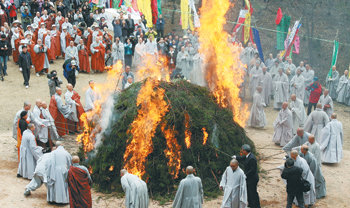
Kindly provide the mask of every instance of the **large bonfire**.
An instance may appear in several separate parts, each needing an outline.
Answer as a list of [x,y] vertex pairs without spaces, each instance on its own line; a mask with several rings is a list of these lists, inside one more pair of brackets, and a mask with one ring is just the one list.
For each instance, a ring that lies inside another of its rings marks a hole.
[[[243,105],[239,96],[239,87],[243,81],[243,74],[242,65],[239,60],[239,53],[238,48],[228,42],[228,34],[222,29],[226,22],[225,15],[230,5],[229,0],[203,0],[201,11],[201,27],[199,31],[200,51],[204,58],[206,69],[206,78],[209,89],[201,87],[182,80],[170,81],[166,65],[162,57],[157,61],[152,57],[144,57],[143,66],[137,69],[137,76],[140,81],[121,93],[115,90],[116,85],[119,81],[122,68],[120,62],[110,70],[107,83],[98,87],[102,96],[96,106],[95,110],[82,116],[84,123],[84,132],[76,138],[82,145],[82,151],[99,189],[105,191],[120,190],[120,181],[119,170],[124,168],[148,182],[148,186],[153,194],[171,193],[179,180],[185,176],[184,169],[187,165],[193,165],[196,170],[196,174],[201,177],[206,191],[216,190],[222,173],[230,159],[230,155],[237,154],[242,143],[252,143],[246,136],[243,128],[248,116],[247,106]],[[215,9],[219,5],[221,10]]]

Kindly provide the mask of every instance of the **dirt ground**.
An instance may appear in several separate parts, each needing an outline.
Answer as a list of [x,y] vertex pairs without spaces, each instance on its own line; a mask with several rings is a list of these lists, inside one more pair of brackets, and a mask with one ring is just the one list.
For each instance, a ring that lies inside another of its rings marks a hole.
[[[4,82],[0,82],[0,93],[1,97],[0,104],[0,191],[0,207],[8,208],[15,207],[35,207],[39,208],[54,207],[69,207],[62,205],[51,205],[46,202],[46,188],[43,186],[28,197],[23,196],[24,188],[30,181],[16,177],[18,163],[17,162],[17,152],[15,148],[16,143],[12,136],[12,126],[13,118],[16,112],[21,109],[24,101],[30,101],[34,106],[35,100],[39,98],[49,103],[49,92],[46,76],[36,77],[34,73],[31,74],[30,89],[25,89],[23,85],[23,78],[17,67],[10,61],[8,65],[8,72],[9,76],[6,76]],[[274,169],[285,162],[282,159],[284,155],[280,148],[272,143],[273,128],[272,124],[278,112],[272,109],[267,107],[266,112],[268,122],[268,126],[263,130],[259,130],[248,128],[246,130],[249,136],[254,142],[259,153],[260,161],[260,166],[262,170],[258,189],[261,201],[262,207],[280,208],[285,206],[286,200],[285,186],[280,177],[279,170]],[[324,165],[322,169],[327,185],[327,197],[318,201],[314,207],[327,208],[336,208],[350,207],[348,203],[350,190],[350,148],[350,130],[348,127],[350,113],[343,110],[350,108],[340,105],[336,105],[335,112],[338,113],[339,120],[343,122],[345,138],[344,141],[344,157],[340,164],[334,165]],[[124,200],[116,197],[93,192],[92,191],[93,207],[124,207]],[[76,89],[80,94],[82,98],[82,103],[84,104],[85,91],[88,85],[88,80],[92,79],[99,83],[104,82],[106,78],[106,74],[79,74],[77,80]],[[51,70],[58,70],[58,75],[64,82],[61,88],[65,88],[66,81],[63,76],[62,69],[63,60],[61,59],[51,65]],[[73,137],[65,137],[65,148],[73,154],[76,150],[77,145]],[[204,202],[204,207],[220,207],[222,197],[217,199]],[[152,201],[149,207],[163,207],[156,202]],[[171,207],[171,203],[167,203],[164,207]]]

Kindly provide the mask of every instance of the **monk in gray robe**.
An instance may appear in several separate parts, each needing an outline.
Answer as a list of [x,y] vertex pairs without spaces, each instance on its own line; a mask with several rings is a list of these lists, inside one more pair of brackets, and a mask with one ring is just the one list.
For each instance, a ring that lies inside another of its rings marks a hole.
[[278,69],[279,65],[279,61],[277,60],[275,60],[273,66],[270,68],[269,73],[271,74],[272,78],[273,80],[274,78],[278,73],[279,67]]
[[304,143],[308,141],[308,136],[309,138],[310,134],[306,132],[301,128],[299,128],[297,129],[297,133],[282,149],[287,153],[288,153],[294,148],[303,145]]
[[281,67],[279,70],[279,73],[275,76],[273,81],[274,83],[274,89],[273,87],[274,95],[274,104],[273,108],[278,110],[281,109],[282,103],[288,101],[289,93],[289,81],[287,75],[283,73],[283,69]]
[[296,70],[300,69],[302,73],[306,70],[305,65],[304,67],[304,63],[302,60],[299,64],[299,65],[296,69]]
[[240,55],[240,58],[243,64],[249,65],[249,64],[253,58],[255,53],[255,49],[252,46],[252,44],[253,43],[249,42],[247,47],[243,49],[243,50]]
[[257,128],[261,128],[265,127],[267,123],[266,118],[264,111],[265,103],[263,102],[262,95],[262,87],[258,86],[260,87],[257,87],[256,91],[253,97],[253,102],[250,113],[250,117],[248,121],[248,126]]
[[21,144],[20,149],[20,156],[17,175],[31,180],[33,178],[35,169],[36,167],[37,161],[42,155],[42,147],[38,146],[37,145],[36,143],[34,134],[35,128],[34,124],[30,123],[29,125],[28,123],[28,129],[23,132]]
[[321,144],[321,131],[327,124],[329,122],[329,118],[327,114],[322,110],[322,105],[317,103],[316,110],[311,113],[306,121],[304,126],[304,130],[314,135],[318,143]]
[[329,96],[329,92],[326,88],[323,93],[324,94],[320,96],[318,103],[320,103],[322,105],[322,109],[326,112],[329,117],[332,115],[333,111],[333,101],[331,97]]
[[223,174],[220,184],[220,189],[224,191],[224,195],[223,200],[221,207],[222,208],[246,208],[248,203],[247,198],[246,177],[242,169],[240,169],[238,161],[236,159],[232,159],[230,163],[230,166],[227,167]]
[[255,91],[256,91],[256,87],[258,86],[259,82],[259,78],[262,73],[262,71],[260,65],[260,61],[256,61],[255,66],[251,69],[249,74],[250,80],[249,86],[250,92],[250,96],[253,96]]
[[34,133],[37,139],[38,139],[43,143],[47,143],[48,141],[48,130],[47,126],[49,121],[44,118],[43,117],[41,110],[42,101],[40,99],[36,99],[36,104],[33,109],[32,114],[36,121],[35,125],[35,129]]
[[274,128],[274,133],[272,141],[275,143],[281,145],[279,146],[284,146],[292,139],[293,135],[293,126],[292,113],[288,108],[288,104],[289,103],[285,102],[282,104],[282,108],[273,124]]
[[57,108],[59,111],[64,117],[64,118],[72,120],[77,120],[77,119],[72,110],[71,106],[63,104],[62,98],[61,97],[62,93],[62,89],[60,88],[56,88],[55,99],[57,104]]
[[121,184],[123,189],[125,193],[125,207],[128,208],[147,208],[149,203],[149,199],[148,194],[147,187],[146,183],[137,176],[129,173],[124,169],[123,168],[120,172],[121,176]]
[[54,120],[50,113],[48,108],[46,102],[43,101],[41,106],[41,110],[44,120],[45,118],[48,122],[48,124],[47,126],[49,131],[50,137],[51,140],[55,140],[60,141],[58,140],[63,140],[59,135],[57,131],[57,129],[55,125]]
[[[294,164],[295,166],[303,169],[302,177],[306,180],[311,184],[311,188],[310,191],[306,192],[303,193],[304,197],[304,201],[305,205],[311,205],[315,204],[316,199],[315,180],[315,179],[312,173],[308,164],[305,159],[300,157],[298,151],[294,150],[292,150],[290,155],[291,157],[295,162]],[[296,202],[296,201],[297,200],[293,201]]]
[[330,97],[335,100],[337,99],[337,91],[339,80],[339,73],[336,69],[336,66],[333,66],[332,68],[332,72],[331,76],[328,76],[327,74],[326,85],[329,90]]
[[287,56],[287,61],[288,62],[284,63],[284,71],[287,75],[289,79],[289,81],[295,76],[296,72],[296,66],[292,63],[292,59],[288,57]]
[[337,120],[337,115],[332,113],[331,120],[322,130],[321,133],[320,143],[321,155],[321,159],[323,163],[339,163],[341,160],[343,156],[343,131],[342,123],[341,122]]
[[350,77],[349,77],[347,85],[347,89],[345,95],[345,104],[348,106],[350,106]]
[[50,202],[60,203],[65,204],[69,203],[69,194],[68,190],[67,177],[68,171],[71,165],[72,157],[63,147],[61,142],[56,142],[57,150],[52,151],[48,169],[47,178],[47,201]]
[[348,87],[349,78],[348,74],[349,72],[350,71],[346,70],[344,71],[344,75],[341,76],[339,80],[338,86],[336,91],[337,95],[337,102],[341,103],[345,103],[346,101],[347,85]]
[[289,105],[289,107],[292,113],[293,119],[293,135],[295,135],[299,127],[303,127],[305,122],[307,118],[305,109],[303,103],[302,99],[297,98],[295,94],[292,94],[291,97],[291,101]]
[[[304,71],[302,69],[302,74],[304,78],[305,85],[303,86],[308,86],[312,84],[314,77],[314,70],[312,69],[311,68],[309,64],[307,64]],[[309,90],[303,89],[305,90],[304,97],[304,105],[308,105],[309,102],[310,92]]]
[[[118,36],[117,38],[116,36],[115,41],[112,45],[112,52],[113,62],[116,63],[118,61],[124,62],[124,45],[120,40]],[[144,56],[145,53],[145,47],[143,43],[142,50]],[[137,53],[139,53],[139,51],[136,51],[136,50],[138,47],[138,45],[136,45],[135,51]]]
[[78,50],[76,46],[75,46],[73,41],[70,41],[69,45],[65,50],[65,60],[71,59],[76,61],[77,62],[77,66],[79,66],[79,61]]
[[181,180],[172,205],[173,208],[201,208],[202,206],[204,197],[203,196],[203,190],[202,183],[200,178],[193,175],[194,171],[193,167],[189,165],[186,169],[186,174],[187,174],[186,178]]
[[315,137],[313,135],[309,135],[308,141],[304,144],[307,145],[309,148],[309,152],[313,154],[317,161],[320,166],[321,164],[321,154],[320,145],[315,141]]
[[37,165],[35,169],[33,178],[32,179],[25,189],[24,195],[27,196],[31,194],[31,191],[34,191],[41,187],[42,184],[46,184],[47,182],[47,170],[49,166],[49,163],[51,159],[51,151],[50,153],[46,153],[41,156],[37,161]]
[[269,72],[267,72],[267,67],[263,67],[262,69],[262,73],[258,78],[258,86],[261,86],[262,88],[262,97],[263,101],[266,105],[267,107],[270,103],[270,99],[272,94],[272,78]]
[[297,98],[303,101],[304,100],[305,86],[305,82],[304,78],[301,74],[301,70],[299,68],[297,71],[297,74],[291,79],[290,84],[290,89],[291,93],[296,95]]
[[89,87],[85,94],[85,107],[84,109],[87,113],[87,111],[91,111],[95,109],[95,105],[98,99],[99,101],[100,97],[98,93],[95,88],[95,84],[93,80],[90,80],[89,83]]
[[309,153],[309,148],[307,145],[303,145],[301,148],[301,152],[299,155],[306,160],[315,179],[315,184],[316,198],[318,199],[322,198],[326,196],[326,185],[325,180],[322,173],[321,168],[313,154],[310,151]]
[[274,60],[273,55],[271,52],[269,55],[269,59],[268,57],[265,61],[266,66],[270,72],[271,67],[274,65],[275,58]]

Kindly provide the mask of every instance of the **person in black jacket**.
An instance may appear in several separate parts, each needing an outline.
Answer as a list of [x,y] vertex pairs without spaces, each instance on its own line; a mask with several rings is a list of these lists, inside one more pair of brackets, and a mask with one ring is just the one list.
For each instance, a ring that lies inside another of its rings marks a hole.
[[18,128],[20,129],[21,133],[22,136],[24,134],[22,133],[26,130],[27,130],[28,125],[27,120],[26,122],[28,116],[27,111],[22,111],[20,115],[20,120],[18,122]]
[[67,64],[64,71],[64,75],[68,82],[68,83],[72,84],[73,87],[75,87],[76,81],[76,71],[80,72],[78,71],[80,70],[78,66],[77,67],[77,62],[75,60],[71,60],[71,62]]
[[27,46],[25,45],[22,46],[22,51],[20,55],[19,56],[19,62],[20,71],[22,71],[23,76],[24,80],[24,84],[28,90],[29,85],[30,73],[30,68],[33,68],[32,60],[30,55],[28,51],[27,53]]
[[257,190],[257,186],[259,179],[257,165],[257,161],[255,157],[251,152],[251,148],[249,144],[244,144],[241,149],[240,156],[233,156],[233,159],[234,158],[244,165],[244,171],[247,178],[246,179],[247,188],[248,202],[248,207],[253,208],[260,208],[260,201],[259,196]]
[[288,158],[285,163],[285,167],[281,175],[281,177],[287,181],[287,187],[286,185],[287,191],[287,204],[286,208],[292,208],[292,204],[295,197],[296,198],[298,202],[298,207],[300,207],[304,208],[304,203],[303,192],[301,188],[302,186],[301,182],[302,174],[303,170],[301,168],[294,166],[294,161],[292,158]]
[[8,52],[9,48],[11,48],[9,43],[6,39],[6,35],[2,34],[1,36],[0,45],[0,74],[3,76],[7,76],[7,60]]

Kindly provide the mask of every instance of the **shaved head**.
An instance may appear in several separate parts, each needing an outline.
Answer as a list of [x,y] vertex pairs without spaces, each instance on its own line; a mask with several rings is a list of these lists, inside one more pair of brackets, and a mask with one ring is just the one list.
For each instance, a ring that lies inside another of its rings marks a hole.
[[317,108],[322,109],[322,104],[320,103],[318,103],[316,107]]
[[125,169],[121,169],[123,170],[120,170],[120,175],[123,176],[129,172]]
[[298,155],[298,151],[296,150],[292,150],[290,154],[291,158],[293,158],[295,161]]
[[72,163],[79,163],[80,161],[79,157],[75,155],[75,156],[72,157]]
[[193,174],[194,170],[195,169],[191,166],[187,166],[186,169],[186,173],[187,175],[192,174]]
[[331,119],[337,119],[337,115],[338,114],[334,113],[331,115]]

